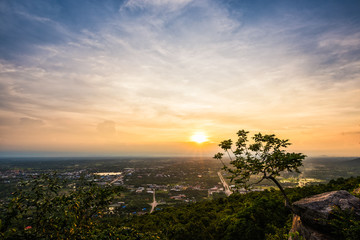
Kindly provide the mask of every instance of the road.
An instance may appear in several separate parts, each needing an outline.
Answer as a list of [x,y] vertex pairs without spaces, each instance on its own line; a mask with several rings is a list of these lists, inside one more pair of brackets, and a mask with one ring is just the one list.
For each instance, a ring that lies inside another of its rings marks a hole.
[[153,202],[149,204],[152,206],[152,207],[150,211],[150,213],[152,213],[157,205],[158,205],[158,202],[156,201],[155,194],[155,188],[153,191]]
[[118,180],[122,180],[123,176],[122,174],[124,173],[121,173],[120,176],[115,179],[109,183],[110,185],[118,181]]
[[219,177],[221,182],[222,182],[223,185],[225,190],[225,194],[228,196],[229,196],[233,193],[230,189],[229,185],[227,184],[220,171],[219,170],[218,175]]

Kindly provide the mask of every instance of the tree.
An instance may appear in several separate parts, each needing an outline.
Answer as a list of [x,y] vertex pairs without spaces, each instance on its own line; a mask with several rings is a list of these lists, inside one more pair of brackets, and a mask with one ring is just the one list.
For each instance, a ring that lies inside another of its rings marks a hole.
[[256,134],[252,137],[254,141],[253,143],[248,143],[248,131],[242,130],[237,132],[238,139],[235,145],[235,149],[233,149],[233,143],[231,139],[222,141],[219,145],[229,156],[232,167],[228,167],[222,160],[224,153],[218,152],[214,157],[215,159],[219,159],[224,165],[223,169],[231,174],[230,179],[235,182],[238,186],[247,188],[250,186],[249,181],[252,175],[260,176],[260,180],[253,184],[257,184],[266,179],[271,180],[279,188],[285,199],[285,205],[291,209],[291,203],[279,181],[276,179],[282,171],[296,172],[300,173],[299,168],[302,164],[302,161],[306,156],[300,153],[289,153],[284,150],[286,148],[291,144],[288,139],[283,140],[278,138],[273,134],[269,135],[264,135],[260,133]]
[[83,178],[72,184],[62,179],[55,174],[48,174],[19,184],[17,191],[13,192],[13,197],[5,209],[0,220],[0,238],[3,239],[154,239],[157,237],[146,233],[142,233],[128,227],[119,226],[115,227],[106,222],[106,218],[109,214],[109,205],[113,200],[115,196],[124,191],[124,188],[110,185],[104,186],[100,186],[92,181],[88,181]]

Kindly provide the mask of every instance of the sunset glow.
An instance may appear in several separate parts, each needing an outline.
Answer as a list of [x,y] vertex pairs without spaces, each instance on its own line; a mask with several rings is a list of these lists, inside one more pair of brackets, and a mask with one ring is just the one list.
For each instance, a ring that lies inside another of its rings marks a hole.
[[208,140],[207,136],[203,133],[202,132],[199,132],[195,133],[195,134],[191,136],[191,141],[198,143],[202,143],[208,141]]
[[[291,140],[293,150],[312,156],[324,155],[335,156],[360,156],[360,1],[266,1],[171,0],[79,1],[18,1],[0,1],[1,22],[0,30],[0,156],[52,155],[180,155],[191,154],[194,148],[201,149],[210,156],[217,151],[220,140],[235,138],[239,128],[253,132],[272,133]],[[188,141],[207,142],[206,134],[191,138],[193,129],[205,129],[211,141],[198,146]]]

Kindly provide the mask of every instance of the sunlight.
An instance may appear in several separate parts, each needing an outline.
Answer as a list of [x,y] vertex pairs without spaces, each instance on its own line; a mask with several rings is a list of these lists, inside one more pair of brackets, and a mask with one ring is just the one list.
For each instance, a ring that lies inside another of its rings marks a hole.
[[208,141],[208,139],[206,135],[202,132],[198,132],[194,133],[191,137],[191,141],[198,143],[202,143]]

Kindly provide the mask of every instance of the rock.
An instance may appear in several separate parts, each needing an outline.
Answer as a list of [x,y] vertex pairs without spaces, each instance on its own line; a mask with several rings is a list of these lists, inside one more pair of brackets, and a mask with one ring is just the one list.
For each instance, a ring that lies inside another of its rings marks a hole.
[[302,239],[309,240],[334,240],[331,236],[324,233],[320,232],[313,228],[303,223],[298,215],[294,215],[293,220],[292,227],[289,233],[289,240],[298,240]]
[[[293,220],[293,226],[290,232],[293,236],[297,232],[306,239],[317,240],[325,240],[333,239],[330,234],[331,230],[329,226],[327,225],[327,221],[331,215],[331,213],[335,206],[339,207],[342,210],[349,209],[353,209],[360,217],[360,199],[352,195],[348,192],[344,190],[334,191],[321,194],[315,195],[311,197],[302,199],[298,201],[293,204],[293,210],[295,214]],[[298,239],[296,236],[292,237],[290,235],[289,239]]]
[[315,225],[321,228],[322,227],[326,226],[326,220],[328,220],[331,212],[335,206],[339,207],[341,210],[350,209],[354,209],[355,213],[360,214],[360,199],[352,195],[348,192],[344,190],[328,192],[321,194],[315,195],[311,197],[302,199],[298,201],[293,204],[293,209],[295,213],[300,216],[302,221],[312,225]]

